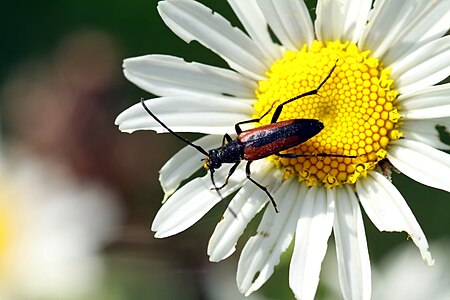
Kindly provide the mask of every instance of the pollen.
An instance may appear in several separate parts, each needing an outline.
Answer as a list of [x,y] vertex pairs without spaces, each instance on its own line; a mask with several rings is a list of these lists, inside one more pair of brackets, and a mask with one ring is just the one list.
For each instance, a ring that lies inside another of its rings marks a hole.
[[284,158],[274,155],[268,158],[284,171],[284,178],[296,176],[310,186],[322,185],[326,187],[331,187],[346,184],[353,184],[360,178],[366,176],[368,170],[376,168],[378,162],[386,157],[386,150],[390,141],[401,138],[402,134],[399,128],[400,115],[394,102],[398,94],[390,77],[390,69],[383,69],[379,60],[370,56],[370,51],[360,52],[356,45],[348,42],[343,43],[339,41],[323,43],[316,41],[309,47],[305,46],[297,52],[287,50],[284,57],[274,63],[266,75],[267,79],[259,82],[259,87],[256,93],[258,101],[254,105],[256,119],[270,111],[264,118],[260,120],[260,125],[269,124],[277,106],[287,100],[309,91],[316,89],[336,65],[330,77],[319,90],[317,95],[302,97],[284,106],[278,121],[294,119],[318,119],[324,124],[324,129],[318,134],[304,143],[283,152],[302,156],[291,158]]

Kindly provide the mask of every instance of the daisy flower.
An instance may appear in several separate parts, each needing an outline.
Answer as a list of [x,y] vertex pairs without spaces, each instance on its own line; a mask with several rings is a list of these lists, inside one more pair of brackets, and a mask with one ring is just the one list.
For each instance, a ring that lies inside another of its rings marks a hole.
[[[312,21],[305,3],[300,0],[227,0],[247,33],[234,27],[223,17],[196,1],[182,0],[167,0],[158,3],[158,11],[168,27],[186,42],[197,41],[223,58],[232,70],[224,69],[163,55],[150,55],[126,59],[124,63],[124,75],[139,87],[158,96],[145,104],[174,131],[203,133],[207,135],[194,143],[208,149],[220,146],[224,133],[234,133],[234,123],[260,117],[267,111],[292,97],[316,89],[336,64],[335,70],[316,95],[301,98],[285,106],[279,120],[308,118],[323,121],[324,129],[311,139],[287,152],[297,154],[324,153],[358,157],[313,157],[281,158],[275,155],[252,163],[252,177],[270,190],[280,210],[278,214],[268,204],[268,197],[246,178],[243,165],[238,169],[222,192],[225,197],[236,192],[210,240],[207,251],[211,261],[217,262],[226,258],[235,251],[237,241],[252,218],[265,207],[262,219],[255,235],[247,241],[240,256],[237,271],[237,286],[247,296],[263,285],[272,274],[280,258],[295,236],[295,243],[290,266],[289,284],[297,299],[313,299],[318,285],[321,266],[330,236],[334,233],[341,290],[345,299],[369,299],[371,295],[371,272],[361,206],[379,231],[404,231],[417,246],[424,261],[429,265],[434,264],[426,238],[405,200],[388,178],[391,164],[402,173],[423,184],[450,192],[450,155],[436,149],[449,149],[439,138],[435,125],[450,126],[449,84],[438,84],[450,74],[450,36],[444,36],[450,26],[450,1],[398,0],[394,1],[348,0],[319,0],[316,9],[317,19]],[[173,156],[160,170],[160,179],[166,201],[155,217],[152,228],[157,238],[168,237],[187,229],[205,215],[220,199],[212,187],[209,175],[194,179],[179,188],[181,182],[200,168],[202,155],[189,146]],[[139,103],[120,113],[115,122],[121,131],[150,130],[164,132],[163,128],[145,112]],[[215,173],[217,182],[223,182],[229,169],[223,167]],[[269,123],[274,109],[255,126]],[[281,45],[272,40],[269,27]]]
[[100,250],[116,236],[119,223],[119,209],[114,201],[115,197],[110,191],[91,183],[82,183],[76,180],[61,166],[31,157],[16,160],[2,160],[0,187],[0,299],[82,299],[100,283],[104,266],[100,256]]

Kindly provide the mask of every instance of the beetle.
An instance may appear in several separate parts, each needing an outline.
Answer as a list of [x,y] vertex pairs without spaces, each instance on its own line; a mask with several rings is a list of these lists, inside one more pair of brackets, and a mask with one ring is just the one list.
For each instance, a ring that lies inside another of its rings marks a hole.
[[[172,130],[157,117],[145,104],[142,97],[141,102],[144,108],[149,115],[170,133],[185,143],[193,147],[205,156],[204,168],[210,171],[211,180],[214,188],[223,200],[220,190],[227,185],[229,179],[243,160],[247,161],[245,170],[247,178],[267,194],[276,212],[278,212],[276,202],[266,187],[254,180],[251,176],[250,166],[252,162],[272,155],[287,158],[321,156],[356,158],[358,156],[349,156],[337,154],[328,154],[324,153],[312,154],[284,154],[280,152],[301,144],[318,134],[325,127],[321,121],[314,119],[294,119],[277,122],[284,105],[306,96],[316,95],[320,89],[331,76],[336,67],[336,63],[334,66],[317,88],[301,94],[287,100],[277,106],[269,124],[247,130],[240,128],[244,124],[258,122],[268,114],[274,108],[272,107],[259,118],[242,121],[235,124],[236,138],[233,140],[229,134],[225,134],[221,146],[217,148],[207,151],[202,147],[193,143]],[[215,170],[220,168],[224,164],[234,164],[230,169],[223,185],[219,187],[216,184],[214,177]]]

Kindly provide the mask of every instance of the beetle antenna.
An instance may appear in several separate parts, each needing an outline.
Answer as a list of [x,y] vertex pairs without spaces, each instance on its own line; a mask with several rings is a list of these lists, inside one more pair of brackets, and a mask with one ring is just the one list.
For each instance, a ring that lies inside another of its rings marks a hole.
[[146,112],[156,121],[163,127],[180,140],[193,147],[203,154],[207,156],[209,156],[208,152],[205,149],[198,145],[196,145],[182,136],[172,130],[150,111],[150,110],[146,105],[143,98],[142,97],[140,101]]

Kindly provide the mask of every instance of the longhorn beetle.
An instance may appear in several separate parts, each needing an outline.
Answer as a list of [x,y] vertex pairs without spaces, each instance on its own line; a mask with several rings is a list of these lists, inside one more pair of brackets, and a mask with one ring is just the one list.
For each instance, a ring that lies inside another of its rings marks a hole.
[[[251,178],[250,166],[253,161],[273,155],[285,158],[305,157],[316,156],[327,157],[325,156],[355,158],[358,156],[351,156],[321,153],[317,154],[283,154],[279,152],[296,146],[304,142],[318,134],[325,127],[321,121],[314,119],[294,119],[277,122],[283,108],[283,106],[300,98],[318,94],[319,90],[331,76],[336,67],[336,63],[325,79],[321,82],[317,88],[301,94],[283,102],[277,106],[270,123],[259,127],[247,130],[242,130],[240,125],[249,123],[258,122],[263,118],[271,111],[273,107],[271,108],[259,118],[242,121],[235,124],[235,129],[237,136],[234,140],[227,134],[224,135],[221,147],[207,151],[202,147],[191,142],[172,130],[157,117],[150,110],[145,104],[142,97],[141,102],[147,113],[163,127],[180,140],[193,147],[198,151],[205,155],[205,161],[204,168],[210,171],[211,180],[214,188],[223,200],[220,190],[227,185],[229,179],[235,171],[242,160],[246,160],[246,177],[253,183],[267,194],[276,212],[278,212],[277,206],[275,201],[267,188]],[[223,163],[232,163],[234,164],[230,169],[223,185],[219,187],[215,184],[214,174],[215,170],[220,168]]]

